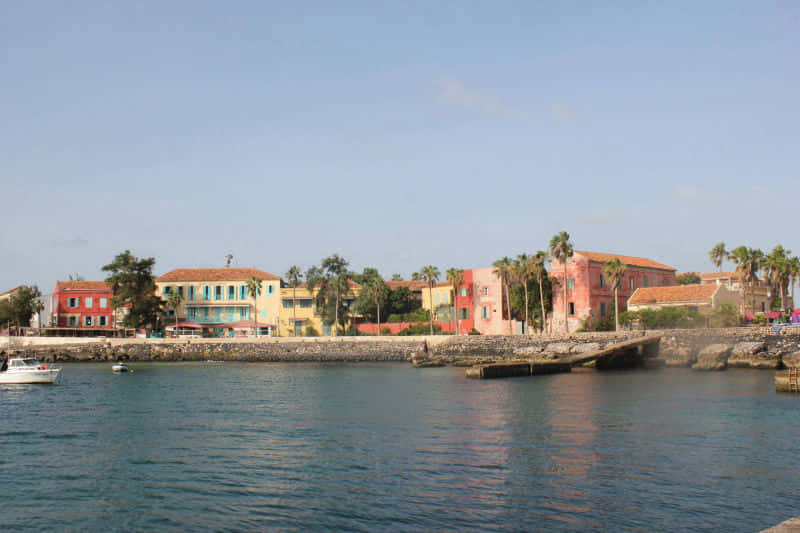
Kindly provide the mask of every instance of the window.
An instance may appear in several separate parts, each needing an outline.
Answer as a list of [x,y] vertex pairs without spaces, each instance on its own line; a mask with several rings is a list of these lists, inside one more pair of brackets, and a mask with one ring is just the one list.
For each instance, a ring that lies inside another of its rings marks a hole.
[[487,287],[483,287],[482,290],[482,295],[484,296],[488,296],[489,294],[489,288]]
[[761,311],[764,312],[765,312],[765,302],[761,302]]
[[68,298],[67,303],[67,307],[70,308],[77,308],[79,305],[79,298]]
[[71,316],[73,317],[67,317],[66,324],[66,325],[70,327],[74,327],[77,326],[77,317]]
[[223,298],[223,287],[221,286],[215,286],[214,291],[215,300],[222,300]]
[[603,318],[606,314],[606,303],[604,302],[602,302],[600,306],[600,314]]
[[630,289],[634,289],[634,278],[632,277],[630,278],[629,279],[629,287]]
[[91,297],[86,297],[85,300],[85,307],[88,308],[92,308],[93,304],[93,298]]
[[83,317],[83,323],[84,327],[91,327],[93,323],[92,318],[91,316],[87,316]]
[[175,310],[167,310],[166,315],[169,317],[174,317],[175,315]]
[[302,322],[298,320],[294,322],[294,335],[297,336],[302,336]]
[[105,316],[101,316],[99,317],[98,318],[98,326],[104,327],[108,325],[107,317]]
[[243,300],[248,298],[248,294],[247,296],[248,291],[246,286],[243,285],[239,287],[239,299]]
[[567,290],[574,289],[574,279],[567,279]]
[[283,299],[282,301],[282,305],[284,309],[292,309],[294,305],[293,300],[291,299]]
[[187,289],[187,299],[190,300],[195,300],[195,287],[190,285]]
[[267,295],[270,296],[273,294],[273,285],[269,284],[267,286]]
[[465,287],[461,287],[463,288],[460,288],[460,296],[463,297],[467,297],[469,292],[469,289]]
[[461,307],[463,308],[459,308],[459,319],[464,320],[468,320],[469,318],[469,308],[465,307]]
[[248,313],[249,309],[247,308],[240,308],[239,318],[240,320],[244,320],[248,319]]
[[299,299],[299,307],[302,308],[308,309],[312,308],[313,300],[309,298]]
[[481,318],[484,319],[488,319],[489,317],[489,307],[487,306],[482,306],[481,309]]
[[177,291],[179,295],[180,295],[182,299],[184,294],[183,286],[177,286]]
[[444,293],[446,294],[442,294],[442,301],[441,299],[442,304],[446,304],[449,303],[449,293]]
[[164,286],[162,291],[164,295],[167,295],[171,293],[171,287],[169,286]]
[[204,320],[208,320],[209,318],[209,309],[207,308],[203,308],[203,318]]
[[107,308],[107,298],[101,297],[99,300],[99,304],[100,308]]
[[643,279],[643,287],[648,287],[648,278],[645,276]]
[[210,300],[211,293],[211,289],[210,286],[205,285],[207,286],[203,286],[203,300]]
[[438,304],[440,303],[440,295],[437,293],[435,296],[435,303]]
[[664,278],[664,283],[663,281],[664,286],[669,286],[669,280],[666,278]]
[[260,312],[262,318],[266,318],[267,316],[267,311],[266,309],[262,309]]
[[235,300],[236,298],[236,287],[231,285],[232,286],[228,286],[228,300]]
[[331,325],[323,324],[322,331],[323,329],[323,335],[331,335]]
[[197,318],[198,313],[197,312],[197,308],[188,308],[188,316],[189,320],[196,320]]
[[221,315],[222,309],[220,308],[216,308],[215,311],[215,319],[218,321],[222,320],[221,319]]
[[235,310],[232,306],[231,308],[228,308],[228,319],[229,321],[233,321],[234,319],[234,314]]
[[569,302],[568,305],[568,313],[570,316],[574,316],[575,314],[575,306],[574,302]]
[[601,272],[600,277],[600,288],[604,288],[605,286],[605,281],[604,276]]

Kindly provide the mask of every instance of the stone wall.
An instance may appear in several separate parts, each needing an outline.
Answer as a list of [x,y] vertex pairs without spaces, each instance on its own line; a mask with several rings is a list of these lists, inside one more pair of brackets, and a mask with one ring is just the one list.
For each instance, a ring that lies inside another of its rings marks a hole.
[[705,366],[721,369],[733,366],[760,368],[776,368],[790,364],[800,365],[800,328],[785,329],[779,334],[772,328],[727,328],[720,329],[574,333],[569,335],[457,336],[298,338],[220,339],[62,339],[34,337],[0,338],[0,352],[19,352],[37,356],[46,361],[70,361],[74,360],[105,361],[118,359],[164,361],[197,360],[273,361],[405,361],[413,359],[422,363],[466,365],[503,359],[535,359],[550,360],[594,350],[641,336],[657,334],[663,335],[658,351],[646,356],[670,366]]

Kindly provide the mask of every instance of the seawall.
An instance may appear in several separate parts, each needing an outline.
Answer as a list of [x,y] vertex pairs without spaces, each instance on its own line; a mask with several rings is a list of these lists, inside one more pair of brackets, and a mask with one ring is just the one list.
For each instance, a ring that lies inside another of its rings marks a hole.
[[139,361],[181,361],[204,360],[303,362],[309,361],[433,361],[437,363],[465,365],[503,359],[555,360],[566,356],[604,348],[610,344],[621,342],[645,335],[663,335],[659,348],[646,356],[668,365],[689,366],[696,364],[706,349],[713,346],[723,353],[726,365],[760,368],[778,368],[796,352],[800,352],[800,328],[785,329],[779,334],[772,328],[726,328],[722,329],[631,331],[615,332],[577,333],[566,335],[461,336],[355,337],[204,339],[131,339],[24,337],[0,337],[0,353],[26,353],[47,361],[104,361],[120,359]]

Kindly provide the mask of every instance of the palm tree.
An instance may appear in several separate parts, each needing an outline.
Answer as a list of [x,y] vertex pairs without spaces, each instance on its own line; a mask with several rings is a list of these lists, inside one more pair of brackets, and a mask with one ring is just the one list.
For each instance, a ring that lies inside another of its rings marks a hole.
[[293,314],[292,335],[295,336],[296,326],[296,289],[301,283],[303,276],[302,272],[298,266],[294,265],[289,268],[289,269],[285,275],[288,281],[289,286],[292,288],[292,308]]
[[791,257],[789,260],[789,267],[791,287],[791,297],[793,306],[796,305],[794,299],[794,288],[797,282],[800,277],[800,258],[796,257]]
[[547,273],[545,262],[547,257],[547,253],[543,251],[537,251],[532,258],[532,264],[531,268],[532,274],[538,281],[540,298],[542,323],[541,326],[541,332],[544,333],[545,321],[545,309],[543,295],[543,280]]
[[764,267],[766,270],[766,275],[773,293],[774,294],[780,293],[781,303],[781,309],[785,310],[785,290],[789,283],[790,274],[789,259],[790,251],[784,249],[781,245],[777,245],[773,249],[764,259]]
[[508,257],[504,257],[492,263],[495,268],[493,273],[501,282],[502,288],[505,292],[506,305],[508,321],[509,335],[512,335],[511,311],[510,304],[509,291],[508,289],[512,281],[512,260]]
[[253,275],[246,283],[247,290],[249,295],[253,298],[254,302],[254,334],[258,337],[258,319],[257,298],[261,293],[261,287],[263,280]]
[[627,267],[617,258],[616,258],[606,260],[603,270],[603,274],[608,282],[614,287],[615,318],[615,331],[619,330],[618,297],[618,288]]
[[562,231],[550,239],[549,248],[549,252],[551,257],[557,261],[563,263],[563,302],[565,326],[565,330],[568,334],[569,328],[567,318],[567,297],[566,293],[567,289],[567,261],[573,256],[574,251],[569,235],[566,231]]
[[380,335],[380,307],[381,303],[386,297],[388,293],[388,288],[382,278],[378,273],[376,269],[368,269],[370,270],[374,270],[374,273],[363,282],[361,294],[365,296],[375,303],[377,312],[377,335]]
[[731,257],[725,247],[725,243],[721,242],[713,247],[710,251],[709,256],[713,264],[719,269],[720,273],[722,272],[722,264],[725,259],[730,259]]
[[[743,300],[746,301],[747,291],[748,286],[752,287],[758,279],[758,271],[762,268],[764,261],[764,253],[759,249],[755,249],[744,246],[739,246],[731,252],[731,259],[737,264],[736,271],[740,276],[744,291]],[[755,298],[754,291],[751,290],[751,307],[755,315]]]
[[453,304],[455,327],[455,334],[458,335],[460,334],[459,320],[457,310],[457,299],[459,290],[464,280],[464,273],[463,269],[451,268],[446,271],[446,278],[453,289]]
[[529,295],[528,286],[529,282],[535,275],[535,256],[529,256],[524,253],[518,255],[513,265],[513,276],[517,281],[523,285],[525,298],[525,310],[524,333],[529,333]]
[[433,335],[433,307],[432,290],[433,286],[438,280],[441,274],[437,267],[430,265],[424,267],[412,275],[412,279],[426,282],[429,290],[430,312],[430,334]]
[[319,267],[311,267],[306,274],[307,286],[312,295],[315,288],[319,288],[316,298],[318,307],[327,309],[332,298],[334,301],[333,336],[337,336],[339,326],[345,322],[346,317],[343,313],[340,321],[340,308],[343,297],[349,294],[352,274],[347,268],[349,262],[335,254],[324,259]]
[[178,315],[177,310],[181,303],[183,299],[181,294],[177,291],[173,290],[169,295],[167,299],[167,306],[174,311],[176,324],[175,325],[175,334],[177,337],[178,323]]

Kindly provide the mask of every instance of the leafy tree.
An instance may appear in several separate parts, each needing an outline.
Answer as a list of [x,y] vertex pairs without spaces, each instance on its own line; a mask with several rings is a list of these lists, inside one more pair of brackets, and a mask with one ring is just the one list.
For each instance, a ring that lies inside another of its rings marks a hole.
[[254,334],[258,337],[258,318],[257,299],[261,294],[261,288],[263,280],[256,276],[252,276],[246,283],[248,294],[253,298],[254,304]]
[[[365,268],[360,276],[359,282],[363,287],[355,303],[355,309],[357,313],[370,319],[374,316],[377,322],[378,327],[377,331],[380,332],[380,312],[382,305],[385,310],[389,290],[377,269],[371,268]],[[375,310],[375,314],[373,316],[373,310]]]
[[422,307],[419,298],[415,297],[409,288],[404,286],[400,286],[390,291],[387,298],[387,305],[388,309],[387,313],[392,314],[403,314],[412,312]]
[[292,335],[295,335],[296,328],[295,323],[296,325],[296,289],[301,283],[303,276],[302,272],[298,266],[294,265],[289,269],[285,275],[288,281],[288,285],[292,288],[292,310],[293,314]]
[[446,271],[446,280],[450,283],[453,290],[453,311],[455,323],[455,334],[459,335],[460,330],[457,309],[457,299],[460,287],[464,281],[464,273],[463,269],[451,268]]
[[311,325],[306,326],[306,327],[304,331],[304,335],[307,337],[319,337],[319,332]]
[[543,285],[545,278],[548,282],[548,301],[552,303],[552,288],[549,282],[549,277],[545,266],[545,262],[547,257],[547,253],[543,251],[537,251],[532,258],[532,263],[531,267],[532,273],[538,283],[539,294],[541,307],[541,332],[544,332],[546,314],[545,307],[545,299]]
[[8,300],[0,303],[0,323],[12,323],[19,327],[28,327],[34,314],[39,312],[43,309],[43,305],[41,301],[41,292],[36,285],[19,287]]
[[727,250],[724,243],[720,242],[713,247],[709,252],[709,256],[713,264],[718,268],[721,273],[722,270],[722,264],[725,259],[729,259],[732,257]]
[[608,283],[613,287],[614,297],[615,332],[619,330],[618,301],[618,289],[621,281],[627,267],[617,258],[613,258],[606,261],[603,268],[603,273]]
[[796,304],[794,298],[794,289],[797,282],[800,277],[800,258],[796,257],[791,257],[789,261],[790,284],[791,286],[791,298],[794,306]]
[[522,284],[513,285],[510,291],[510,304],[516,319],[521,320],[524,318],[525,299],[525,289],[529,294],[528,313],[532,324],[539,328],[543,329],[546,313],[552,309],[552,288],[549,276],[545,275],[542,281],[541,289],[537,279],[533,278],[529,279],[527,283],[527,287]]
[[567,263],[574,253],[574,249],[569,234],[565,231],[561,231],[552,238],[549,244],[549,252],[551,257],[558,262],[563,263],[563,281],[562,285],[563,291],[563,306],[565,330],[568,334],[569,328],[567,317],[567,293]]
[[[433,307],[432,290],[433,286],[438,280],[440,276],[440,272],[437,267],[430,265],[422,268],[419,272],[415,272],[412,276],[412,279],[418,281],[424,281],[427,283],[429,292],[429,300],[432,309]],[[430,334],[434,335],[433,314],[431,309],[430,318]]]
[[139,259],[132,255],[130,251],[126,251],[117,255],[112,262],[102,267],[102,271],[110,273],[105,280],[113,289],[114,295],[111,300],[111,304],[114,309],[124,305],[129,305],[129,311],[123,322],[124,326],[137,328],[151,326],[157,323],[158,318],[162,313],[162,301],[155,293],[156,288],[152,271],[155,262],[155,258]]
[[620,314],[620,320],[622,324],[631,324],[637,322],[646,329],[687,329],[701,327],[706,324],[706,319],[695,306],[689,307],[666,307],[656,310],[650,309],[646,309],[639,311],[630,311]]
[[394,281],[402,281],[402,276],[398,273],[396,273],[392,275],[391,280]]
[[347,268],[349,262],[335,254],[324,259],[319,267],[312,267],[307,270],[306,277],[308,290],[313,294],[315,289],[319,289],[315,297],[318,309],[322,310],[323,321],[329,325],[334,325],[333,335],[337,336],[338,329],[346,324],[347,320],[348,309],[344,304],[344,297],[350,294],[350,285],[352,274]]
[[494,268],[493,273],[501,282],[502,289],[505,293],[507,316],[509,321],[508,328],[509,329],[508,334],[512,335],[511,312],[509,289],[513,279],[512,264],[512,260],[508,257],[503,257],[502,259],[496,260],[493,264]]
[[522,287],[524,292],[525,300],[524,310],[525,310],[524,322],[525,328],[524,332],[528,334],[528,329],[530,324],[529,315],[529,289],[530,281],[537,276],[538,260],[537,255],[529,256],[525,253],[518,255],[512,266],[512,273],[513,277]]
[[779,307],[781,311],[786,309],[785,301],[785,297],[791,278],[791,251],[785,250],[781,245],[777,245],[773,249],[764,259],[763,265],[766,270],[766,275],[772,289],[773,295],[779,295],[780,301]]
[[701,280],[700,276],[694,272],[688,272],[676,276],[676,284],[681,285],[700,284]]
[[167,307],[173,310],[175,317],[175,333],[177,336],[178,322],[178,314],[177,310],[181,303],[183,299],[182,295],[176,291],[172,291],[167,299]]

